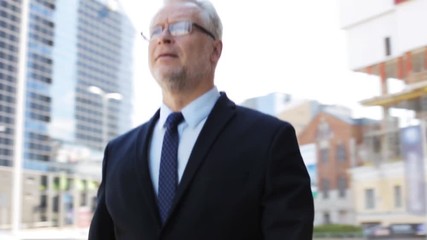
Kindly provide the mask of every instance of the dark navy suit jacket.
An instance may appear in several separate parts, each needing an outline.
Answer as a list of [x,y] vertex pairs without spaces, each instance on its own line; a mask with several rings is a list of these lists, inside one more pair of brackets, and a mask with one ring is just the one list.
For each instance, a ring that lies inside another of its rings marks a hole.
[[89,240],[217,240],[312,240],[314,210],[309,177],[301,156],[293,127],[287,123],[253,110],[237,106],[222,93],[207,120],[196,142],[179,185],[170,215],[165,224],[161,224],[154,190],[149,171],[148,160],[149,143],[154,126],[159,117],[159,111],[146,123],[111,141],[106,148],[103,163],[103,178],[98,193],[98,204],[90,227]]

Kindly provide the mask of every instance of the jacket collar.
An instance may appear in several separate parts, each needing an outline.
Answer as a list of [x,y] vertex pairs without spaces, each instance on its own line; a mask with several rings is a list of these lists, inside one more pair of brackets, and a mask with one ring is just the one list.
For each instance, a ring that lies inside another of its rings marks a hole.
[[220,134],[234,115],[236,106],[233,102],[228,99],[225,93],[221,92],[221,95],[208,117],[196,141],[181,180],[179,184],[171,210],[170,216],[166,221],[163,227],[165,227],[168,223],[174,217],[174,213],[180,203],[182,198],[189,188],[198,169],[206,158],[206,156]]
[[[190,186],[197,171],[203,162],[212,146],[215,142],[222,131],[234,115],[236,107],[235,103],[228,99],[225,93],[222,91],[220,96],[208,117],[196,141],[176,193],[169,217],[163,225],[162,229],[166,227],[168,223],[174,218],[174,212],[179,205],[182,198]],[[148,211],[160,228],[161,223],[157,205],[157,198],[153,188],[153,184],[151,178],[149,170],[148,161],[150,141],[153,130],[160,115],[159,109],[148,122],[140,127],[138,134],[138,139],[136,142],[137,156],[135,156],[136,166],[135,170],[138,177],[138,182]]]

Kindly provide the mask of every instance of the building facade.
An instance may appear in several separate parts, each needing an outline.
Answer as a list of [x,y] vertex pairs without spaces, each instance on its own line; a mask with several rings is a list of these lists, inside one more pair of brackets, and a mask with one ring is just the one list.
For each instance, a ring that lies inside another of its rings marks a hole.
[[275,93],[270,93],[264,96],[261,96],[248,99],[242,102],[240,105],[253,109],[257,110],[269,115],[276,116],[290,103],[294,100],[291,95],[287,94],[274,92]]
[[347,116],[336,115],[326,112],[319,112],[298,136],[301,151],[308,170],[312,179],[312,190],[314,195],[315,205],[315,225],[330,224],[355,224],[355,212],[352,192],[350,188],[352,184],[348,171],[351,167],[359,165],[360,160],[356,154],[356,146],[361,143],[362,137],[362,130],[361,126],[365,124],[367,120],[361,119],[353,119]]
[[295,101],[289,104],[278,114],[278,118],[287,121],[291,123],[295,129],[297,135],[302,132],[305,128],[311,121],[320,111],[322,106],[319,102],[311,100],[302,100],[298,101]]
[[[423,36],[427,35],[427,29],[418,27],[420,22],[427,22],[427,0],[382,0],[374,1],[342,0],[341,5],[341,23],[348,36],[349,62],[352,70],[376,76],[382,88],[378,95],[360,102],[367,107],[378,106],[382,108],[383,116],[382,122],[373,129],[366,130],[364,139],[365,143],[360,152],[365,159],[363,166],[352,169],[351,173],[354,183],[353,193],[355,197],[357,212],[357,222],[367,226],[401,224],[425,224],[426,204],[425,190],[427,149],[425,125],[427,118],[427,39]],[[393,89],[392,82],[397,82],[402,86],[398,89]]]
[[0,3],[0,83],[0,166],[13,166],[14,147],[15,139],[14,141],[16,114],[16,104],[18,80],[19,62],[19,56],[21,21],[21,1],[6,1],[2,0]]
[[[0,21],[2,25],[0,39],[0,75],[0,166],[0,176],[4,182],[12,182],[13,149],[16,112],[15,100],[19,61],[25,61],[25,91],[23,135],[22,222],[23,227],[80,225],[88,224],[87,218],[94,206],[97,187],[99,183],[103,148],[108,140],[131,128],[132,101],[132,51],[135,32],[133,26],[116,1],[96,0],[0,0]],[[11,207],[13,203],[11,184],[0,187],[0,228],[9,228],[11,223]],[[23,27],[27,28],[27,47],[24,59],[18,59],[19,30]],[[28,9],[27,23],[21,22],[23,3]]]

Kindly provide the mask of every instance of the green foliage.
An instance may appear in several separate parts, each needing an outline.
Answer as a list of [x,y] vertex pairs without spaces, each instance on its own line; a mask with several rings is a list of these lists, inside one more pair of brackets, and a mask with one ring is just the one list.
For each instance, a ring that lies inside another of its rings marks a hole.
[[335,224],[326,224],[328,225],[323,225],[315,226],[314,229],[314,233],[362,233],[362,227],[358,226],[351,225]]

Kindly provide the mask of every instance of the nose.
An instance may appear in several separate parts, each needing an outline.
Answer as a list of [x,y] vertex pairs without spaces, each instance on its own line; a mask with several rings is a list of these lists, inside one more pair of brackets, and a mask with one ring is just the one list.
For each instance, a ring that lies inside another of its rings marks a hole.
[[172,43],[173,37],[170,33],[167,27],[166,26],[158,37],[157,42],[159,44],[166,44],[164,43],[168,44]]

